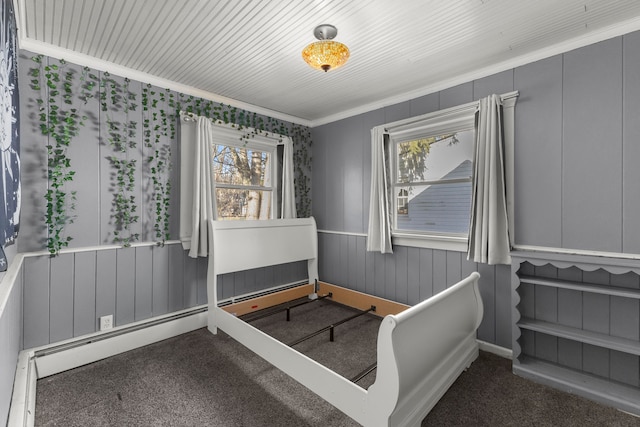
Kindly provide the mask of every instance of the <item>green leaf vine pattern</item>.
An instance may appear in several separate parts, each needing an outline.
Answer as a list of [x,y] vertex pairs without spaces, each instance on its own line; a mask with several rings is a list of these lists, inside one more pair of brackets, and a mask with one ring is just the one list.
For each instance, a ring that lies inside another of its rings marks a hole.
[[52,256],[57,255],[61,250],[69,245],[72,237],[65,234],[66,225],[73,223],[75,216],[76,191],[69,190],[75,174],[71,166],[71,160],[68,155],[68,150],[72,140],[78,135],[79,128],[84,125],[85,117],[81,117],[77,109],[73,107],[73,83],[75,76],[74,72],[67,69],[65,61],[61,59],[57,64],[50,60],[46,65],[41,54],[32,58],[36,66],[30,69],[30,87],[39,95],[36,100],[39,110],[39,126],[43,135],[47,137],[47,170],[48,186],[45,196],[46,203],[45,220],[47,228],[47,249]]
[[[130,80],[125,78],[122,85],[105,72],[100,82],[101,107],[106,117],[108,141],[113,153],[108,159],[114,171],[114,186],[112,218],[114,222],[113,241],[126,247],[139,240],[140,234],[133,231],[133,225],[139,221],[138,208],[135,195],[136,169],[136,160],[134,154],[137,147],[136,131],[137,127],[137,122],[131,119],[130,113],[136,110],[136,96],[129,89]],[[123,121],[115,120],[111,114],[122,112]]]
[[[112,169],[113,208],[112,212],[113,242],[127,246],[140,240],[140,234],[134,231],[134,225],[139,222],[140,202],[135,196],[136,178],[149,182],[153,231],[153,239],[161,246],[170,238],[172,147],[177,145],[178,112],[183,110],[247,130],[240,138],[246,141],[258,134],[268,135],[279,134],[291,137],[294,147],[295,180],[298,217],[311,216],[311,135],[307,127],[279,120],[224,104],[140,83],[140,101],[136,96],[136,91],[130,91],[130,79],[113,79],[107,71],[101,74],[87,67],[67,67],[65,62],[39,55],[32,58],[34,66],[29,70],[30,86],[34,92],[40,131],[47,139],[47,175],[49,183],[45,196],[46,206],[47,248],[52,256],[56,255],[73,240],[66,233],[67,227],[76,217],[76,192],[73,187],[76,176],[68,150],[87,118],[81,114],[81,106],[86,111],[89,100],[94,99],[102,113],[110,154],[107,158]],[[143,144],[142,165],[137,165],[135,156],[139,142]],[[142,136],[137,135],[138,124],[135,119],[142,120]],[[142,178],[137,177],[142,166]]]
[[154,218],[153,224],[154,234],[157,243],[162,246],[170,237],[170,206],[171,184],[170,178],[171,162],[171,146],[163,141],[175,139],[175,126],[176,116],[172,113],[167,113],[164,108],[158,108],[159,104],[164,106],[169,98],[169,109],[173,106],[174,95],[167,90],[164,92],[153,89],[149,83],[142,90],[142,102],[144,117],[143,125],[144,139],[144,145],[148,152],[146,163],[151,176],[153,212]]
[[[312,140],[309,128],[293,123],[287,123],[271,117],[264,117],[253,112],[245,111],[229,105],[222,104],[180,93],[176,105],[176,111],[184,111],[209,118],[222,123],[236,125],[241,129],[246,128],[253,128],[254,134],[278,134],[291,137],[294,149],[294,167],[295,171],[294,184],[296,192],[296,205],[298,217],[307,217],[311,216],[311,149]],[[252,133],[244,134],[241,139],[252,138]]]

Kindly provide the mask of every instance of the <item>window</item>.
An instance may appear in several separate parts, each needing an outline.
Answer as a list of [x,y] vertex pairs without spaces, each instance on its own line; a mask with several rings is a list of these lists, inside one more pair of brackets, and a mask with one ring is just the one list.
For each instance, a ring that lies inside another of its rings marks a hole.
[[237,144],[227,140],[224,144],[215,144],[213,152],[213,168],[216,184],[217,217],[221,220],[266,219],[275,218],[274,211],[277,197],[275,184],[277,181],[274,175],[277,171],[277,167],[272,166],[274,160],[277,164],[276,146],[264,143],[238,141]]
[[403,141],[394,141],[392,149],[394,153],[393,193],[398,195],[395,200],[394,231],[401,233],[432,234],[436,235],[449,234],[463,237],[468,234],[471,202],[471,185],[474,132],[468,129],[451,133],[441,134]]
[[465,251],[467,243],[472,195],[473,154],[475,134],[474,128],[475,106],[465,105],[388,125],[389,145],[390,193],[395,196],[389,201],[392,214],[392,236],[394,244]]

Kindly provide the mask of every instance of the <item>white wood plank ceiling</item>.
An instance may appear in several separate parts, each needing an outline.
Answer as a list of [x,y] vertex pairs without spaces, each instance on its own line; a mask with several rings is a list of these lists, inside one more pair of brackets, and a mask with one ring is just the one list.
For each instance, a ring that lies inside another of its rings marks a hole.
[[[57,57],[185,92],[227,102],[312,126],[418,96],[601,40],[640,29],[640,1],[636,0],[313,0],[228,0],[15,0],[17,4],[20,45],[24,49]],[[301,58],[301,50],[314,40],[313,29],[324,22],[338,27],[337,39],[351,49],[351,57],[344,67],[326,73],[311,69]]]

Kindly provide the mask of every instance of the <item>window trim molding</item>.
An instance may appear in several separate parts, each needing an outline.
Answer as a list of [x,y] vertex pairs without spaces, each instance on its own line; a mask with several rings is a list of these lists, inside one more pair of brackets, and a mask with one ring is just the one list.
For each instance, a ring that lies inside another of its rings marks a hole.
[[221,145],[239,148],[247,148],[269,153],[271,165],[270,177],[271,185],[262,187],[253,185],[244,186],[231,184],[215,183],[216,188],[255,190],[262,191],[271,191],[271,197],[270,218],[274,219],[278,217],[278,191],[282,185],[278,183],[278,156],[277,149],[278,145],[282,144],[282,135],[275,136],[265,135],[258,133],[251,127],[240,127],[219,122],[212,122],[217,131],[213,137],[215,145]]
[[[374,127],[389,135],[389,142],[392,143],[410,139],[428,132],[451,129],[457,126],[466,127],[470,116],[475,120],[475,114],[479,106],[479,100],[414,117],[393,122]],[[519,94],[518,90],[499,95],[503,105],[503,117],[505,153],[505,171],[507,184],[507,206],[511,244],[513,247],[515,240],[514,211],[514,141],[515,135],[514,126],[515,118],[514,109]],[[396,245],[467,252],[468,236],[425,234],[396,232],[392,226],[392,243]]]

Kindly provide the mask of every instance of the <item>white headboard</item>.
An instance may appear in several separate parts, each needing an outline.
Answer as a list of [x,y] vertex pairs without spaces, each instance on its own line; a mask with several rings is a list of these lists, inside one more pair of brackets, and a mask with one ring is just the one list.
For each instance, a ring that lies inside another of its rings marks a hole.
[[298,261],[308,261],[309,282],[312,283],[318,279],[317,262],[317,230],[314,218],[262,220],[228,221],[210,221],[213,239],[213,270],[215,275]]

